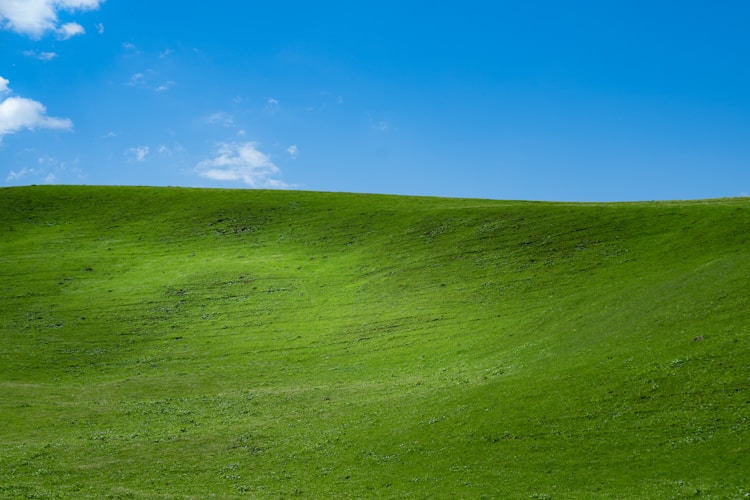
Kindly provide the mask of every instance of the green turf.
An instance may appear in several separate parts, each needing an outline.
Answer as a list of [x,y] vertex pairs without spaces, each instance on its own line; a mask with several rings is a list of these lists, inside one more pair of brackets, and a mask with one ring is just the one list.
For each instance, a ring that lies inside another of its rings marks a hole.
[[269,498],[749,498],[750,487],[750,199],[704,201],[588,204],[513,202],[300,192],[41,186],[0,190],[0,497]]

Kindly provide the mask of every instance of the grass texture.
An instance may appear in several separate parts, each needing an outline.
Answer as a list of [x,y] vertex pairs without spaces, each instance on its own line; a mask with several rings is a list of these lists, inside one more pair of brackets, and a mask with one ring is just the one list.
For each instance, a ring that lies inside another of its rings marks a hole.
[[750,199],[633,203],[540,203],[299,192],[117,187],[35,186],[0,190],[0,498],[750,498]]

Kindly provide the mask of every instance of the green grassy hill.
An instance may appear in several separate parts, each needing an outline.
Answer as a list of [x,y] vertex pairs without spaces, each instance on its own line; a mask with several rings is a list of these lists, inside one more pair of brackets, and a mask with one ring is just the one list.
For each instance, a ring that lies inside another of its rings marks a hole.
[[92,187],[24,187],[0,191],[0,497],[302,498],[749,498],[750,481],[750,199],[677,202],[583,204],[514,202],[299,192]]

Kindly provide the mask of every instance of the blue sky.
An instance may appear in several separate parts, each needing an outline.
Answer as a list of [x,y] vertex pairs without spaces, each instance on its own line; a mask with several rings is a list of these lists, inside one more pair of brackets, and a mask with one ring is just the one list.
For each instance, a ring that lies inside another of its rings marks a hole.
[[377,2],[287,1],[0,0],[0,186],[54,183],[273,188],[534,200],[607,201],[747,196],[750,191],[750,1],[493,1],[431,2],[381,0]]

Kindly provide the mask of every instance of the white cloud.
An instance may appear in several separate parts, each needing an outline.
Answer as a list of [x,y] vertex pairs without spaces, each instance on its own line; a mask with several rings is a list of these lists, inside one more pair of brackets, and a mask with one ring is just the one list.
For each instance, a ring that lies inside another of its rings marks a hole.
[[96,26],[97,31],[100,35],[104,34],[105,30],[105,28],[103,24],[101,23],[97,23]]
[[163,84],[158,86],[153,90],[156,92],[163,92],[168,90],[175,85],[176,85],[176,82],[172,81],[168,81]]
[[138,147],[130,148],[128,151],[134,155],[136,161],[141,162],[146,160],[150,152],[150,146],[140,146]]
[[85,29],[78,23],[73,22],[64,24],[58,29],[56,31],[58,38],[62,40],[66,40],[76,36],[85,34]]
[[279,101],[273,98],[268,98],[266,103],[265,110],[267,112],[272,114],[279,110]]
[[195,170],[200,176],[213,180],[228,181],[241,181],[252,188],[283,188],[288,187],[284,182],[274,178],[281,174],[280,170],[271,160],[269,156],[257,149],[259,143],[253,142],[246,142],[242,143],[222,143],[218,145],[215,157],[211,159],[202,161],[196,165]]
[[17,172],[12,170],[6,178],[6,182],[11,182],[19,180],[25,177],[33,176],[37,176],[41,174],[43,170],[37,169],[24,168]]
[[156,72],[151,69],[147,69],[142,72],[138,72],[132,75],[125,84],[125,85],[145,90],[151,90],[155,92],[164,92],[176,85],[176,81],[169,80],[157,85],[153,82],[156,78]]
[[[46,128],[68,130],[72,130],[73,124],[71,119],[51,117],[47,116],[45,106],[34,100],[21,97],[14,96],[6,98],[0,102],[0,142],[4,135],[12,134],[24,129],[33,130],[37,128]],[[10,93],[9,83],[7,79],[0,77],[0,95]]]
[[221,125],[225,127],[230,127],[234,125],[234,121],[233,116],[225,112],[216,112],[209,116],[207,120],[209,124],[217,124]]
[[129,86],[136,86],[143,83],[145,75],[144,74],[139,72],[132,75],[127,84]]
[[64,39],[83,33],[83,27],[76,23],[68,23],[58,28],[58,11],[63,10],[69,11],[82,10],[96,10],[104,0],[0,0],[0,28],[12,31],[38,39],[48,32],[56,32]]
[[27,50],[23,52],[23,56],[32,57],[38,59],[42,61],[50,61],[57,57],[57,54],[54,52],[47,52],[43,51],[41,52],[37,52],[33,50]]
[[160,144],[157,150],[159,155],[162,156],[171,157],[175,155],[183,153],[185,149],[179,142],[175,142],[174,144],[170,146],[165,144]]
[[[153,158],[170,158],[176,155],[179,155],[185,152],[185,148],[180,143],[176,142],[171,145],[165,144],[158,144],[157,146],[153,147],[146,145],[128,148],[124,154],[130,161],[141,162],[145,162],[150,160]],[[117,134],[110,132],[107,137],[115,137]]]
[[[85,177],[84,172],[79,168],[75,166],[71,167],[63,161],[59,161],[56,157],[47,156],[36,158],[36,166],[32,167],[25,167],[17,171],[12,169],[6,178],[6,183],[10,183],[20,181],[25,178],[38,179],[48,184],[52,184],[57,182],[62,178],[82,180]],[[39,182],[35,180],[31,182]]]
[[77,9],[88,10],[93,10],[98,9],[100,3],[104,3],[105,0],[59,0],[56,2],[52,2],[61,5],[64,9],[71,10]]
[[292,159],[296,159],[298,155],[298,147],[295,145],[293,145],[286,149],[286,150]]

